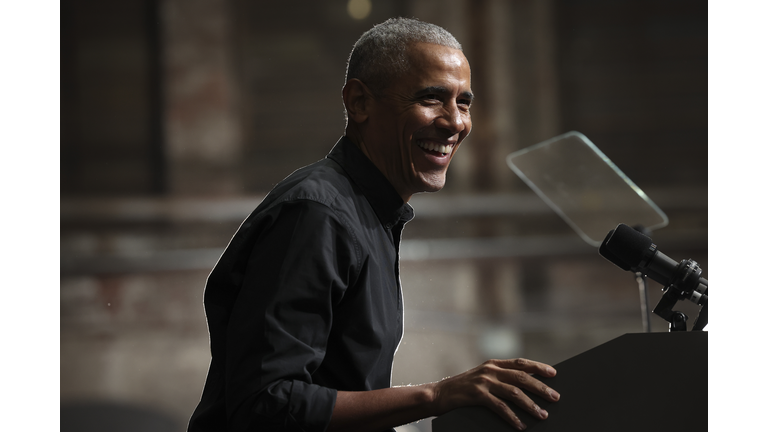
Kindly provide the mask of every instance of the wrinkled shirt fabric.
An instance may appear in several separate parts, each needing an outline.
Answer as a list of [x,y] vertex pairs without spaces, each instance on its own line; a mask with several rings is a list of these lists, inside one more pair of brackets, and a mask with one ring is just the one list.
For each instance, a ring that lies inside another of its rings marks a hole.
[[189,432],[236,431],[325,431],[330,420],[338,390],[361,391],[390,387],[393,358],[403,334],[403,306],[399,272],[399,246],[403,225],[413,218],[413,211],[371,161],[347,137],[342,137],[324,159],[294,172],[275,187],[242,224],[208,278],[204,298],[212,358],[201,400],[189,423]]

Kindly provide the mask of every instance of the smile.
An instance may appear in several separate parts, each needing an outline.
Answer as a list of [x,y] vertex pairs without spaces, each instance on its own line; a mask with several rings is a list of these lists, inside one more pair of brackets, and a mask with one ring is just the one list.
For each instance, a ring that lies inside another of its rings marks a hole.
[[442,153],[440,154],[445,155],[451,152],[455,144],[450,144],[446,145],[442,144],[438,144],[430,142],[417,141],[417,145],[421,148],[425,150],[437,152]]

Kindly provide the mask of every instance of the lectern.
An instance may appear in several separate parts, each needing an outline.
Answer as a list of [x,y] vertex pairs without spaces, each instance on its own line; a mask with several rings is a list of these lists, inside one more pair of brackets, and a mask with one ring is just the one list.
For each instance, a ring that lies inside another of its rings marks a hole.
[[[529,395],[539,406],[548,411],[549,419],[539,420],[516,407],[512,408],[527,426],[527,431],[654,432],[686,432],[707,430],[707,331],[626,334],[555,365],[558,373],[554,378],[539,378],[561,394],[560,401],[552,403],[534,395]],[[467,407],[456,409],[432,420],[433,432],[465,432],[469,431],[504,432],[516,430],[486,407]]]

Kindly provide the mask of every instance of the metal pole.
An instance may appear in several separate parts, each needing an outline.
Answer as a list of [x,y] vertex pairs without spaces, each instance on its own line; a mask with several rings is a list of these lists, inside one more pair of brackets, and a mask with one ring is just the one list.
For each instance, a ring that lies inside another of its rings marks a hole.
[[644,331],[647,333],[651,333],[650,311],[646,277],[641,273],[636,273],[636,279],[638,283],[639,293],[640,295],[641,311]]

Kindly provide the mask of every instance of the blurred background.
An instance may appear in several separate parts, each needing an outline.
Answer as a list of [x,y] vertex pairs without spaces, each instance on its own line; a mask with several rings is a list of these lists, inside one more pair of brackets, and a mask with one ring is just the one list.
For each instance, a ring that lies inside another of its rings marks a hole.
[[[411,201],[417,216],[404,230],[401,267],[406,309],[406,332],[395,360],[393,385],[420,384],[462,372],[492,357],[524,357],[555,364],[628,332],[643,332],[638,287],[633,275],[604,260],[506,166],[506,155],[573,129],[586,135],[669,216],[669,225],[653,233],[654,242],[673,259],[693,258],[707,271],[707,3],[701,1],[609,0],[286,0],[278,2],[234,0],[65,0],[61,2],[61,287],[61,421],[63,432],[114,421],[127,430],[182,432],[202,392],[210,357],[202,297],[206,277],[240,223],[275,184],[296,169],[324,157],[345,129],[341,94],[347,57],[356,39],[371,26],[394,16],[415,17],[447,28],[462,44],[472,68],[473,130],[449,169],[447,186],[438,194],[417,195]],[[399,428],[401,432],[430,431],[429,420]],[[662,286],[649,281],[651,308],[660,299]],[[667,322],[653,316],[652,331],[667,331]],[[693,318],[697,310],[680,307]]]

